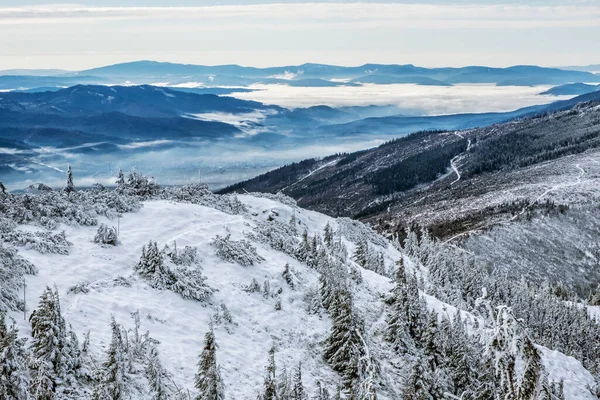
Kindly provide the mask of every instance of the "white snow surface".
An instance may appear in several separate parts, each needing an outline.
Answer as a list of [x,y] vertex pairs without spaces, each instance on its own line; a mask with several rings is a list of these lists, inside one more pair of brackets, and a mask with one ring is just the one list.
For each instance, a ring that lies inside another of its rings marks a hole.
[[[217,355],[228,399],[254,399],[261,388],[269,349],[274,343],[277,349],[276,360],[281,370],[285,363],[289,372],[302,360],[304,383],[311,394],[317,378],[333,389],[340,379],[321,359],[321,342],[328,336],[330,325],[329,316],[308,315],[303,297],[306,289],[317,284],[318,274],[287,255],[256,243],[259,252],[267,261],[248,267],[222,261],[216,256],[210,242],[215,235],[231,233],[232,240],[238,240],[251,231],[254,224],[271,216],[287,223],[294,211],[302,229],[306,226],[310,233],[323,230],[328,220],[336,230],[335,220],[317,213],[290,207],[265,198],[239,196],[253,215],[245,216],[226,214],[208,207],[164,201],[148,201],[139,212],[124,214],[120,221],[120,245],[116,247],[102,247],[92,241],[98,227],[61,227],[73,245],[68,256],[42,254],[21,248],[19,253],[39,267],[39,275],[27,277],[28,315],[37,305],[38,299],[46,285],[57,285],[64,317],[81,339],[87,331],[91,331],[91,348],[102,360],[111,337],[109,324],[112,315],[127,328],[133,327],[130,313],[139,310],[142,321],[142,331],[150,330],[150,336],[162,342],[158,346],[163,364],[173,374],[176,385],[194,392],[193,385],[197,362],[211,318],[225,303],[237,325],[230,327],[231,335],[224,325],[216,325]],[[159,248],[176,240],[179,248],[188,245],[197,246],[204,274],[209,285],[218,290],[212,297],[209,304],[185,299],[173,292],[153,289],[133,272],[143,247],[150,240],[158,241]],[[356,308],[378,318],[383,311],[378,292],[391,289],[389,279],[364,270],[365,281],[356,297]],[[259,293],[247,293],[243,289],[253,278],[262,283],[268,279],[273,292],[283,287],[281,312],[275,310],[275,298],[265,298]],[[291,290],[281,276],[285,263],[289,263],[301,281],[299,289]],[[83,281],[101,284],[87,294],[68,294],[69,288]],[[30,336],[30,327],[21,314],[14,313],[22,336]],[[131,282],[131,287],[102,285],[121,275]],[[390,244],[386,256],[389,265],[401,255]],[[105,224],[116,225],[116,221],[101,220]]]
[[560,382],[562,380],[564,383],[564,394],[566,399],[589,400],[598,399],[592,394],[588,388],[592,388],[596,385],[593,377],[581,364],[578,360],[557,351],[551,350],[543,346],[535,345],[540,352],[544,369],[547,373],[550,381]]
[[[339,382],[339,377],[322,359],[323,341],[328,335],[331,324],[328,315],[312,315],[307,312],[304,294],[318,283],[318,273],[286,255],[258,242],[253,243],[265,261],[249,267],[223,261],[216,256],[210,242],[217,235],[231,234],[233,240],[242,239],[259,222],[271,217],[287,223],[295,213],[300,233],[305,227],[311,235],[322,232],[328,221],[335,232],[338,226],[336,219],[266,198],[244,195],[238,197],[249,209],[244,215],[230,215],[209,207],[159,200],[145,202],[140,212],[124,214],[120,221],[120,245],[103,247],[92,242],[98,227],[61,226],[72,244],[69,255],[43,254],[20,248],[19,253],[39,268],[39,276],[27,276],[27,316],[37,305],[38,298],[47,285],[57,285],[64,317],[82,341],[85,332],[91,331],[91,351],[102,360],[111,338],[110,323],[111,317],[129,329],[133,325],[130,313],[140,310],[142,332],[149,330],[150,336],[160,341],[158,348],[164,366],[173,376],[174,383],[194,395],[194,376],[204,337],[212,317],[226,304],[236,325],[216,324],[214,328],[218,346],[217,357],[225,387],[227,399],[255,399],[262,386],[268,351],[273,344],[277,347],[276,360],[280,372],[285,363],[288,372],[302,361],[304,383],[309,394],[313,394],[317,378],[332,390]],[[176,240],[178,247],[197,246],[202,268],[208,284],[217,290],[207,303],[183,299],[178,293],[154,289],[133,272],[143,247],[150,240],[157,241],[159,248]],[[380,329],[386,316],[381,296],[393,287],[390,279],[363,269],[363,283],[355,286],[354,296],[356,309],[364,319],[369,341],[381,341]],[[593,384],[591,376],[576,359],[539,346],[545,368],[552,380],[564,379],[566,399],[593,399],[585,386]],[[281,300],[282,311],[275,311],[276,298],[243,291],[254,277],[261,284],[268,279],[273,293],[282,288]],[[383,252],[388,268],[403,256],[389,242],[386,248],[370,243],[371,247]],[[451,317],[458,309],[426,295],[428,307]],[[283,266],[288,262],[300,283],[292,290],[282,278]],[[20,313],[13,313],[22,336],[30,337],[30,326]],[[81,282],[94,283],[88,294],[67,293],[70,288]],[[110,283],[117,277],[125,277],[132,286],[115,286]],[[350,255],[355,248],[353,243],[343,238]],[[133,400],[148,398],[144,393],[133,393]],[[464,319],[473,321],[476,317],[461,310]],[[397,392],[401,382],[387,382],[395,387],[389,393]],[[378,398],[392,400],[395,396],[378,393]],[[100,219],[100,223],[112,226],[117,222]],[[39,228],[21,225],[21,229],[34,230]]]

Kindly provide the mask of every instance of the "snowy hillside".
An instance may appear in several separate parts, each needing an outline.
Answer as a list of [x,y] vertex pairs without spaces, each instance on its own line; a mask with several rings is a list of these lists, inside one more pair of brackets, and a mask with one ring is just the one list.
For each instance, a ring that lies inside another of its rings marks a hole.
[[[122,212],[119,222],[111,209],[116,201],[113,192],[53,192],[37,195],[3,195],[2,237],[6,247],[17,246],[19,255],[34,265],[38,274],[26,274],[27,318],[31,316],[47,286],[56,287],[63,319],[83,344],[76,349],[81,367],[90,373],[75,372],[77,383],[54,376],[58,398],[100,398],[97,393],[112,393],[107,398],[155,399],[218,398],[204,395],[196,382],[199,358],[205,346],[205,335],[212,328],[217,345],[216,354],[225,399],[275,398],[268,393],[269,381],[277,386],[278,399],[335,398],[339,389],[343,398],[365,399],[460,398],[496,398],[512,390],[524,399],[555,395],[570,399],[593,399],[594,378],[579,360],[531,341],[533,337],[508,308],[497,307],[496,298],[478,289],[477,300],[455,300],[449,285],[438,284],[439,269],[432,264],[434,243],[423,237],[419,242],[409,238],[403,251],[360,223],[344,218],[336,219],[297,207],[291,198],[270,195],[216,196],[195,187],[161,190],[150,185],[148,192],[133,194],[132,176],[129,185],[120,182],[121,208],[135,197],[143,200],[137,212]],[[132,361],[126,372],[119,372],[125,388],[118,396],[108,389],[114,383],[102,369],[120,370],[110,363],[111,354],[130,354],[137,345],[134,317],[139,312],[140,330],[156,340],[163,391],[160,395],[147,365],[156,366],[153,350]],[[12,317],[16,320],[20,335],[32,343],[32,326],[13,297]],[[101,225],[105,233],[118,224],[118,245],[100,244],[94,240]],[[81,208],[60,217],[38,217],[38,211],[62,207],[63,201]],[[124,336],[121,353],[112,352],[116,346],[113,320],[130,331]],[[39,390],[39,365],[21,373]],[[10,299],[13,277],[6,274],[3,295]],[[45,201],[53,197],[55,206],[31,207],[32,203]],[[28,357],[38,363],[42,357],[33,345]],[[588,350],[566,346],[564,351],[578,351],[582,358],[588,357]],[[154,245],[156,241],[160,266],[153,270]],[[49,232],[65,232],[51,240],[37,232]],[[275,360],[276,371],[268,368],[269,360]],[[40,307],[33,321],[43,318]],[[451,264],[440,257],[438,263]]]
[[[244,232],[252,232],[254,223],[275,216],[287,223],[295,210],[299,226],[319,233],[330,219],[317,213],[295,209],[267,199],[243,196],[241,200],[255,216],[229,215],[208,207],[164,201],[150,201],[137,213],[125,214],[120,223],[120,246],[101,247],[91,241],[97,231],[95,227],[65,227],[67,237],[73,244],[68,255],[47,255],[24,249],[20,253],[40,269],[39,275],[26,279],[30,311],[46,286],[56,284],[61,296],[64,316],[80,336],[91,330],[91,341],[99,352],[110,343],[110,315],[129,328],[132,324],[130,313],[139,310],[142,320],[142,328],[161,342],[159,347],[165,367],[172,372],[177,385],[192,390],[196,365],[211,318],[221,311],[221,305],[225,304],[233,316],[233,323],[214,327],[219,346],[218,357],[228,397],[234,399],[254,398],[261,387],[263,371],[270,345],[276,344],[279,364],[286,364],[290,370],[301,361],[305,370],[306,384],[311,393],[317,377],[335,386],[338,379],[319,357],[319,345],[326,337],[331,324],[327,318],[308,314],[303,297],[306,290],[317,285],[317,273],[289,256],[265,247],[259,247],[258,252],[266,260],[258,265],[244,267],[238,264],[219,260],[209,242],[217,235],[231,234],[233,240],[244,239]],[[176,242],[178,247],[197,245],[204,274],[208,277],[207,283],[216,290],[208,305],[184,299],[176,293],[153,289],[134,274],[134,267],[139,259],[142,247],[150,240],[155,240],[161,245]],[[369,310],[374,320],[383,312],[378,300],[379,291],[386,291],[390,288],[389,279],[367,272],[358,306]],[[262,293],[248,293],[243,290],[254,278],[261,284],[269,282],[273,295],[281,288],[281,311],[275,311],[276,297],[265,298]],[[298,278],[297,290],[291,290],[282,277],[283,267],[288,262]],[[81,282],[89,282],[93,288],[86,294],[67,294],[70,288]],[[386,256],[388,266],[401,256],[389,245]],[[125,277],[126,286],[113,286],[113,279]],[[24,335],[31,328],[24,321],[19,328]],[[15,318],[22,322],[22,315],[14,314]]]

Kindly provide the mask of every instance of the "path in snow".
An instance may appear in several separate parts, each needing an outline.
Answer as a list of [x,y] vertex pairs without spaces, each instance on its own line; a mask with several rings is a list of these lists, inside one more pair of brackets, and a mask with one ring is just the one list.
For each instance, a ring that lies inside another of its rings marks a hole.
[[580,183],[582,179],[585,174],[585,170],[578,164],[576,164],[575,167],[582,172],[578,176],[574,182],[563,184],[559,184],[549,188],[536,198],[533,202],[526,206],[517,214],[508,219],[502,221],[496,222],[492,222],[480,228],[467,231],[456,235],[450,238],[443,242],[443,244],[447,244],[452,241],[460,237],[486,229],[494,225],[498,225],[508,223],[513,221],[522,215],[534,204],[539,201],[543,198],[549,193],[558,189],[576,185]]
[[[464,153],[458,155],[453,158],[450,162],[451,167],[456,174],[457,176],[455,180],[450,184],[451,186],[460,181],[461,177],[461,175],[457,168],[456,163],[457,162],[464,157]],[[466,152],[470,151],[471,145],[471,140],[469,137]],[[464,139],[464,136],[457,131],[453,133],[459,137],[463,139]]]
[[312,171],[308,174],[303,177],[280,190],[280,192],[281,192],[302,181],[309,177],[315,173],[339,161],[340,160],[336,158],[336,159]]

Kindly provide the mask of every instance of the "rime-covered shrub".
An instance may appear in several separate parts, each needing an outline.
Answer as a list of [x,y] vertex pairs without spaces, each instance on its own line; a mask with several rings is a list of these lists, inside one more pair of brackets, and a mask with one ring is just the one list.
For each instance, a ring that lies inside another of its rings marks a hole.
[[224,261],[235,262],[243,266],[250,266],[265,260],[257,252],[255,247],[248,241],[243,239],[238,241],[231,240],[229,233],[227,236],[223,237],[217,235],[210,244],[216,249],[216,255]]
[[234,195],[220,195],[214,194],[206,184],[190,184],[182,186],[168,187],[161,192],[161,198],[175,201],[200,205],[213,208],[228,214],[237,215],[247,211],[246,206]]
[[23,303],[19,294],[23,284],[25,274],[36,275],[38,271],[34,265],[18,255],[17,250],[0,244],[0,282],[3,282],[0,286],[0,310],[23,310]]
[[267,244],[275,250],[283,252],[289,255],[294,255],[296,249],[298,245],[298,240],[293,228],[288,224],[276,220],[270,221],[263,221],[257,224],[257,225],[253,231],[246,234],[247,237],[252,240]]
[[171,285],[170,290],[181,295],[183,298],[195,300],[203,302],[207,300],[212,295],[214,291],[209,285],[205,283],[206,277],[203,276],[199,268],[178,267],[173,272],[176,281]]
[[101,224],[98,229],[96,234],[94,238],[94,243],[116,246],[118,243],[117,231],[115,227],[110,227],[104,224]]
[[338,218],[339,232],[340,235],[345,237],[350,241],[356,243],[365,240],[373,244],[386,248],[388,244],[385,238],[378,234],[370,228],[362,223],[348,218],[344,217],[342,218]]
[[167,245],[165,245],[162,251],[163,255],[167,257],[173,264],[180,266],[187,266],[198,265],[200,261],[196,247],[188,246],[184,247],[183,251],[179,251],[175,241],[172,248]]
[[131,196],[113,191],[88,190],[67,193],[63,191],[41,191],[36,194],[10,194],[0,197],[0,212],[6,219],[11,220],[19,224],[29,224],[41,226],[48,229],[56,229],[59,224],[93,226],[98,225],[98,216],[104,216],[112,220],[120,213],[137,211],[140,207],[139,199]]
[[34,232],[15,230],[2,235],[5,241],[15,246],[23,247],[37,251],[43,254],[54,254],[69,255],[68,247],[73,245],[66,238],[65,231],[55,234],[51,232],[44,232],[38,231]]
[[119,193],[138,197],[144,199],[149,199],[160,194],[160,186],[151,178],[141,173],[131,171],[124,182],[118,184],[116,191]]
[[181,254],[177,250],[176,243],[173,244],[173,248],[165,246],[163,251],[159,251],[156,242],[150,241],[148,245],[143,247],[141,257],[135,268],[139,275],[146,279],[151,287],[161,290],[170,290],[181,295],[182,297],[199,301],[206,301],[214,291],[209,285],[205,283],[206,278],[202,275],[196,248],[186,246]]

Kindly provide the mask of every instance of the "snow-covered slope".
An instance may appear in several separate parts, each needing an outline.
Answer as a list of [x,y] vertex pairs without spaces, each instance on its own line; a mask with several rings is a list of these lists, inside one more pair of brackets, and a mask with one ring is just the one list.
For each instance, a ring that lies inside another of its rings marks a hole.
[[[28,312],[32,310],[46,285],[56,285],[61,296],[63,315],[79,336],[91,330],[91,344],[100,357],[111,339],[109,326],[112,316],[125,327],[132,327],[131,313],[139,310],[142,321],[142,329],[161,342],[159,347],[164,365],[173,375],[178,386],[193,390],[194,376],[205,333],[213,316],[221,311],[221,304],[225,304],[233,316],[233,325],[216,325],[214,329],[219,348],[217,355],[228,396],[232,399],[254,399],[261,386],[269,348],[274,344],[277,349],[277,361],[291,370],[298,362],[302,362],[306,387],[311,393],[317,378],[329,383],[332,389],[340,379],[322,360],[320,347],[332,324],[328,317],[308,314],[304,292],[317,284],[317,273],[291,257],[262,245],[257,251],[266,260],[254,266],[245,266],[220,260],[209,243],[216,235],[231,234],[233,240],[243,239],[246,232],[252,232],[255,223],[271,217],[287,223],[294,212],[300,228],[306,227],[311,234],[322,232],[328,221],[336,229],[335,221],[321,214],[289,206],[264,198],[241,196],[240,200],[249,207],[246,216],[226,214],[209,207],[165,201],[147,201],[139,212],[124,214],[120,221],[120,246],[102,247],[92,241],[96,227],[64,227],[68,240],[73,243],[69,255],[41,254],[33,250],[21,250],[20,254],[38,266],[39,275],[27,277]],[[198,247],[203,271],[209,285],[218,290],[207,304],[185,299],[173,292],[153,289],[133,272],[143,247],[151,239],[161,246],[176,241],[179,248],[188,245]],[[364,282],[356,299],[356,307],[367,311],[370,319],[378,320],[384,310],[379,295],[392,287],[389,279],[365,270]],[[262,284],[267,279],[274,294],[281,287],[281,311],[275,311],[275,298],[266,298],[260,293],[247,293],[244,289],[254,278]],[[294,269],[300,283],[296,290],[291,290],[281,276],[286,262]],[[92,290],[86,294],[69,294],[69,289],[82,282],[92,283]],[[385,253],[388,266],[401,257],[400,253],[389,244]],[[30,327],[20,314],[15,314],[22,335],[29,334]],[[112,281],[123,276],[131,286],[114,286]],[[345,240],[347,245],[353,249],[353,244]],[[101,221],[112,225],[115,221]]]
[[[211,207],[163,200],[145,201],[140,211],[124,214],[119,223],[119,246],[101,246],[93,241],[98,227],[61,225],[71,245],[68,255],[42,254],[32,249],[19,248],[19,253],[38,268],[40,274],[26,277],[27,310],[30,314],[47,285],[56,285],[61,298],[63,316],[80,338],[91,331],[90,349],[93,356],[101,361],[111,340],[111,317],[128,328],[133,328],[132,312],[140,311],[142,329],[159,341],[160,358],[178,388],[195,396],[194,377],[205,334],[213,323],[217,344],[217,360],[220,365],[227,399],[256,399],[262,387],[269,349],[275,345],[278,368],[286,367],[290,371],[301,361],[303,370],[303,381],[308,393],[313,393],[319,381],[333,393],[341,378],[324,360],[323,349],[333,323],[326,312],[310,312],[307,296],[318,288],[319,272],[293,257],[253,239],[251,235],[263,221],[279,221],[285,224],[295,218],[299,235],[305,228],[310,236],[321,235],[328,224],[341,235],[341,241],[352,255],[357,245],[357,237],[366,236],[372,249],[382,254],[386,270],[391,272],[402,257],[408,269],[424,276],[423,267],[412,262],[386,240],[361,225],[346,219],[336,219],[268,198],[245,195],[238,198],[248,210],[236,216]],[[363,279],[352,285],[355,310],[364,321],[366,342],[380,366],[377,395],[379,399],[399,399],[402,393],[408,361],[393,355],[382,337],[389,308],[382,299],[395,286],[390,278],[357,266]],[[154,289],[134,271],[143,247],[151,240],[156,241],[159,247],[176,242],[178,247],[197,246],[205,282],[217,291],[205,302],[185,299],[173,291]],[[578,360],[539,346],[550,380],[564,380],[566,399],[595,399],[587,388],[595,382]],[[216,235],[230,235],[232,240],[250,240],[264,260],[249,266],[224,261],[216,255],[211,242]],[[488,338],[492,333],[482,318],[460,311],[471,332]],[[425,298],[428,308],[451,320],[458,309],[427,294]],[[21,313],[13,312],[22,336],[30,336],[31,326]],[[262,285],[268,281],[269,293],[246,291],[253,278]],[[282,275],[285,263],[290,265],[295,283],[292,289]],[[143,390],[132,390],[133,399],[150,398]],[[21,224],[18,229],[33,231],[41,228]],[[98,222],[114,225],[116,221],[101,217]],[[226,322],[223,305],[232,316],[232,322]],[[87,293],[71,289],[84,286],[89,289]],[[275,309],[280,300],[281,310]]]

